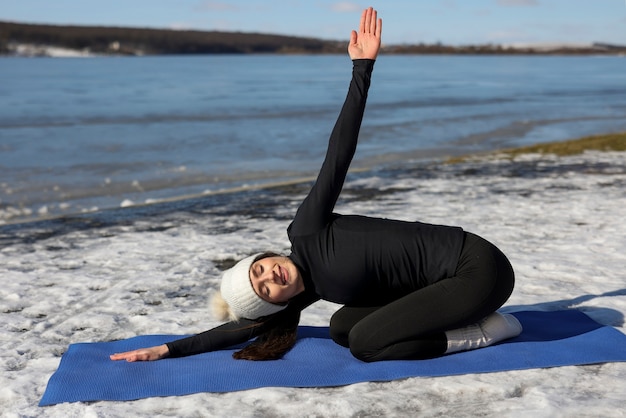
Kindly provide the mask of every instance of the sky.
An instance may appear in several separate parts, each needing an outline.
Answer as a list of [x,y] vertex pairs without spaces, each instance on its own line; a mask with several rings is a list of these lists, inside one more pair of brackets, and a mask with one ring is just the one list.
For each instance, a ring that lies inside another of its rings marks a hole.
[[0,20],[17,22],[209,30],[270,33],[338,40],[348,39],[350,30],[357,27],[360,10],[371,5],[376,7],[383,20],[383,40],[384,44],[440,43],[456,45],[493,43],[498,44],[555,43],[581,44],[599,42],[626,45],[626,0],[387,0],[376,2],[321,0],[279,0],[265,1],[241,0],[0,0]]

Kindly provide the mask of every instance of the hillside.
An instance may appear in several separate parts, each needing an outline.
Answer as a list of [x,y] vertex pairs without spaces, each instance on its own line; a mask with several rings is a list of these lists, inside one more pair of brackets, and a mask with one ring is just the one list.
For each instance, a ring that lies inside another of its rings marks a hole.
[[344,45],[336,42],[308,38],[252,33],[208,31],[190,31],[155,29],[107,27],[67,26],[41,25],[0,22],[0,53],[10,53],[15,44],[45,45],[77,50],[87,50],[91,53],[98,54],[148,55],[167,54],[258,53],[336,53],[345,49]]
[[[63,26],[17,23],[0,21],[0,55],[47,55],[50,47],[59,48],[84,54],[135,55],[200,54],[292,53],[324,54],[335,53],[345,53],[346,41],[333,41],[311,38],[255,33],[135,28],[85,26]],[[387,45],[382,48],[382,53],[401,54],[592,54],[622,55],[626,54],[626,46],[595,44],[572,46],[562,45],[540,46],[506,46],[489,44],[457,46],[416,43],[418,44]]]

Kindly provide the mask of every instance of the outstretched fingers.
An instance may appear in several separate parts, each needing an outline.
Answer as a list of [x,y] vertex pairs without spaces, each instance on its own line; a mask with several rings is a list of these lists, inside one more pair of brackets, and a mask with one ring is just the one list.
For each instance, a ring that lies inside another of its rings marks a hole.
[[368,16],[369,20],[368,24],[369,28],[369,33],[375,34],[376,33],[377,15],[377,11],[372,8],[368,8]]
[[352,59],[358,59],[362,58],[369,59],[376,59],[380,48],[382,29],[382,19],[378,19],[377,11],[370,6],[362,12],[360,20],[358,32],[354,31],[351,32],[350,41],[348,50],[349,54]]
[[382,28],[382,19],[378,19],[377,12],[378,11],[370,7],[363,11],[360,22],[359,29],[359,33],[364,33],[373,34],[380,37]]
[[135,350],[121,353],[117,353],[110,355],[110,359],[114,361],[124,360],[129,362],[144,361],[152,361],[161,359],[169,355],[169,350],[166,344],[163,345]]
[[367,17],[368,12],[371,8],[367,9],[365,9],[362,13],[359,26],[359,33],[363,33],[365,32]]
[[150,360],[149,355],[143,350],[135,350],[133,351],[120,353],[116,353],[110,356],[110,359],[116,361],[124,360],[128,362],[145,361]]
[[375,21],[375,29],[374,33],[377,38],[380,39],[381,39],[382,33],[382,19],[376,18]]

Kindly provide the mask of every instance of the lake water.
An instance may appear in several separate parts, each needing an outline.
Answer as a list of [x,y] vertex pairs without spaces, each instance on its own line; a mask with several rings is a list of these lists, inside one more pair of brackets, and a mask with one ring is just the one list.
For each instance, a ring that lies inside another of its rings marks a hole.
[[[344,56],[211,55],[191,56],[68,59],[52,58],[0,58],[0,223],[171,199],[245,186],[285,181],[314,175],[323,158],[328,137],[346,94],[352,63]],[[489,56],[381,56],[376,64],[369,99],[354,167],[380,167],[498,148],[569,139],[592,134],[626,130],[626,59],[618,57]]]

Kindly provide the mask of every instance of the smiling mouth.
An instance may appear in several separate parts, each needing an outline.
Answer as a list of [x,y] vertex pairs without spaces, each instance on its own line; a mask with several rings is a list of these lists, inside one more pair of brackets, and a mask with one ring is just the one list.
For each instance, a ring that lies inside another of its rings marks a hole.
[[280,271],[280,275],[283,286],[288,284],[288,274],[287,270],[283,267],[279,267]]

